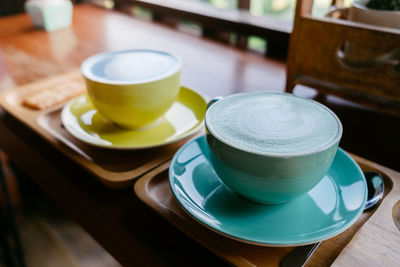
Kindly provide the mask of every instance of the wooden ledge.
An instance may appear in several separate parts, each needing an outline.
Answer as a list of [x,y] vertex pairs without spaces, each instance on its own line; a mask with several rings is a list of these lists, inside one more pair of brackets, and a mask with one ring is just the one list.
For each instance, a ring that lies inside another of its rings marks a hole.
[[254,35],[265,38],[271,43],[281,46],[287,46],[289,40],[293,25],[292,21],[288,21],[270,16],[257,16],[251,15],[249,11],[237,9],[218,9],[209,4],[195,1],[167,0],[115,0],[117,10],[130,5],[135,5],[149,9],[158,15],[183,19],[200,23],[202,26],[217,30],[221,30],[234,31],[245,36]]

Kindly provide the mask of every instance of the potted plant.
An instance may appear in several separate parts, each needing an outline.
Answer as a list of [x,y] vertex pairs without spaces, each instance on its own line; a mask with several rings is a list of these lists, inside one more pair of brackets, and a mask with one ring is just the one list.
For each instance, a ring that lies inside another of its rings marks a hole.
[[366,7],[367,7],[371,9],[379,10],[400,11],[400,0],[369,0],[368,2],[367,0]]

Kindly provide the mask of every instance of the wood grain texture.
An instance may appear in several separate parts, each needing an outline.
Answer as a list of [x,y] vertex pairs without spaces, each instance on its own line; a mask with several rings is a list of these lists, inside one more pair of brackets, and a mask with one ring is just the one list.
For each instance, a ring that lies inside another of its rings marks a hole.
[[21,207],[17,212],[17,222],[21,238],[21,242],[23,246],[25,263],[30,267],[72,267],[87,266],[110,267],[120,267],[117,261],[98,244],[95,240],[58,206],[50,199],[37,187],[30,180],[22,179],[22,174],[18,173],[20,190],[22,199]]
[[191,138],[190,136],[178,142],[157,148],[131,151],[127,150],[113,150],[96,147],[87,144],[75,138],[62,126],[61,117],[61,110],[67,99],[53,107],[40,110],[30,108],[25,105],[25,100],[30,98],[32,95],[70,84],[80,86],[85,88],[84,82],[79,70],[77,70],[61,75],[57,76],[26,85],[16,89],[8,91],[0,95],[0,104],[4,110],[22,122],[61,152],[69,157],[82,167],[86,169],[107,186],[117,189],[129,187],[135,179],[166,161],[170,159],[181,145]]
[[[79,67],[83,60],[97,52],[139,48],[160,49],[179,54],[183,61],[182,84],[209,96],[226,95],[243,91],[282,91],[284,87],[285,71],[285,62],[268,59],[248,51],[243,51],[202,38],[179,32],[160,24],[137,20],[123,14],[87,5],[79,5],[74,8],[73,22],[71,28],[51,33],[34,29],[28,16],[24,14],[0,19],[0,91],[16,88],[47,78],[62,75]],[[135,197],[131,190],[112,190],[100,183],[92,173],[64,154],[25,124],[0,109],[0,146],[25,173],[58,203],[124,266],[179,266],[198,258],[193,265],[202,266],[209,264],[222,265],[221,260],[211,254],[153,213]],[[26,119],[37,116],[33,111]],[[57,139],[57,145],[63,145]]]
[[361,61],[382,55],[395,48],[400,48],[400,30],[374,26],[343,20],[328,18],[315,18],[311,16],[310,3],[312,6],[313,0],[303,0],[297,2],[298,7],[296,11],[295,23],[290,45],[287,69],[287,77],[286,92],[292,92],[295,84],[302,84],[313,87],[324,93],[332,94],[349,99],[353,101],[368,105],[391,114],[400,115],[400,93],[398,86],[400,79],[400,73],[394,69],[394,65],[390,62],[363,70],[355,70],[345,66],[338,59],[338,50],[344,49],[346,57],[354,61]]
[[124,266],[183,266],[194,259],[193,266],[221,265],[222,261],[207,251],[153,213],[134,195],[131,188],[123,190],[114,190],[105,186],[69,158],[56,150],[53,146],[39,137],[27,127],[6,114],[0,117],[0,146],[24,173],[29,173],[29,177],[36,183],[86,230],[91,235]]
[[257,90],[282,91],[284,87],[285,71],[285,66],[284,62],[266,58],[248,51],[239,51],[233,47],[179,32],[164,25],[138,20],[126,15],[87,5],[77,5],[74,10],[72,26],[66,29],[50,33],[33,28],[29,17],[25,14],[0,19],[0,90],[4,90],[38,80],[71,71],[80,66],[84,59],[98,52],[140,48],[157,49],[179,54],[183,62],[182,85],[199,91],[210,96],[231,94],[236,92]]
[[[137,48],[161,49],[179,54],[183,61],[182,84],[209,96],[226,95],[240,92],[263,91],[280,92],[284,91],[285,75],[285,62],[269,59],[253,53],[173,30],[158,23],[142,21],[114,11],[110,11],[87,5],[77,5],[74,10],[73,25],[69,28],[58,32],[50,33],[34,29],[26,14],[0,18],[0,91],[16,88],[45,78],[57,76],[76,69],[86,57],[98,52]],[[0,109],[0,148],[4,150],[22,170],[52,198],[57,202],[124,266],[182,266],[189,262],[193,265],[201,266],[224,265],[222,261],[164,220],[139,200],[131,190],[114,190],[105,186],[89,171],[64,154],[29,127],[11,115]],[[344,134],[340,145],[351,152],[359,151],[366,157],[389,163],[394,169],[398,167],[397,153],[399,149],[399,120],[394,118],[370,112],[358,107],[338,105],[328,97],[326,103],[338,114],[344,125]],[[57,112],[50,115],[57,118]]]
[[397,211],[397,204],[400,199],[400,173],[391,170],[366,160],[360,159],[361,166],[367,166],[371,169],[386,173],[392,177],[393,186],[391,190],[374,214],[357,233],[334,262],[332,266],[398,266],[400,261],[400,229],[397,228],[398,221],[394,221],[396,218],[395,214]]
[[[182,209],[173,196],[168,181],[168,173],[169,161],[138,180],[133,188],[140,199],[172,224],[221,258],[236,266],[278,266],[281,259],[293,249],[289,247],[267,247],[255,246],[239,242],[220,235],[206,228],[194,220]],[[372,253],[361,254],[357,251],[346,252],[347,246],[354,250],[352,244],[356,242],[361,250],[367,250],[370,244],[366,240],[356,241],[361,237],[367,239],[378,233],[386,232],[391,233],[374,247],[374,253],[385,257],[387,252],[391,255],[385,259],[386,266],[395,266],[400,256],[400,252],[397,245],[400,241],[400,231],[393,224],[391,213],[384,212],[387,208],[391,209],[393,205],[393,199],[400,199],[398,192],[400,185],[400,174],[356,156],[352,155],[355,160],[359,163],[363,170],[375,170],[383,175],[386,188],[386,192],[382,202],[378,208],[366,212],[348,229],[341,234],[323,242],[306,266],[329,266],[334,262],[342,260],[343,266],[375,266],[375,262],[371,260]],[[369,224],[380,225],[381,229],[369,229]],[[389,251],[386,247],[394,245]],[[357,257],[363,257],[363,261],[358,260]],[[392,224],[384,223],[391,220]],[[346,247],[343,253],[340,252]]]
[[168,177],[168,173],[169,161],[155,170],[141,178],[135,185],[134,189],[139,198],[150,207],[180,230],[198,242],[206,248],[229,263],[236,266],[276,266],[282,257],[292,249],[288,247],[263,247],[246,244],[227,238],[212,231],[192,219],[180,206],[173,196],[169,186]]

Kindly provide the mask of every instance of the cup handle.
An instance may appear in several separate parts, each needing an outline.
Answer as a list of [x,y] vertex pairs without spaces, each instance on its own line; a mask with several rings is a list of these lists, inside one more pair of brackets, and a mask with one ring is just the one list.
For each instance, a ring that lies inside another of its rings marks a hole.
[[222,96],[218,96],[216,97],[215,97],[211,100],[208,102],[207,106],[207,110],[208,110],[210,106],[211,106],[218,101],[224,98]]
[[336,18],[343,19],[347,19],[350,7],[340,7],[332,6],[330,10],[325,16],[325,17],[330,18]]
[[359,61],[355,61],[347,58],[344,50],[343,52],[343,45],[337,49],[336,57],[340,64],[348,69],[357,71],[361,71],[369,69],[377,66],[383,64],[388,64],[393,65],[395,71],[398,73],[400,72],[400,47],[396,47],[393,49],[385,53],[378,56],[363,60]]

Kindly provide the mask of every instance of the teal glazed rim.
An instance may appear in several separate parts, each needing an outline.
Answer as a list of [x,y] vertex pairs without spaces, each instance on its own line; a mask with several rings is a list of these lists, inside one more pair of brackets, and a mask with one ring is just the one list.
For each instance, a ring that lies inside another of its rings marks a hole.
[[214,171],[208,157],[209,148],[204,135],[190,141],[180,148],[171,161],[169,172],[169,183],[174,196],[180,205],[192,218],[213,231],[233,239],[249,244],[265,246],[294,246],[315,243],[332,237],[348,229],[359,217],[363,212],[367,196],[367,189],[364,176],[359,166],[345,151],[339,148],[331,168],[323,179],[310,191],[282,205],[260,205],[247,200],[230,190],[219,178]]

